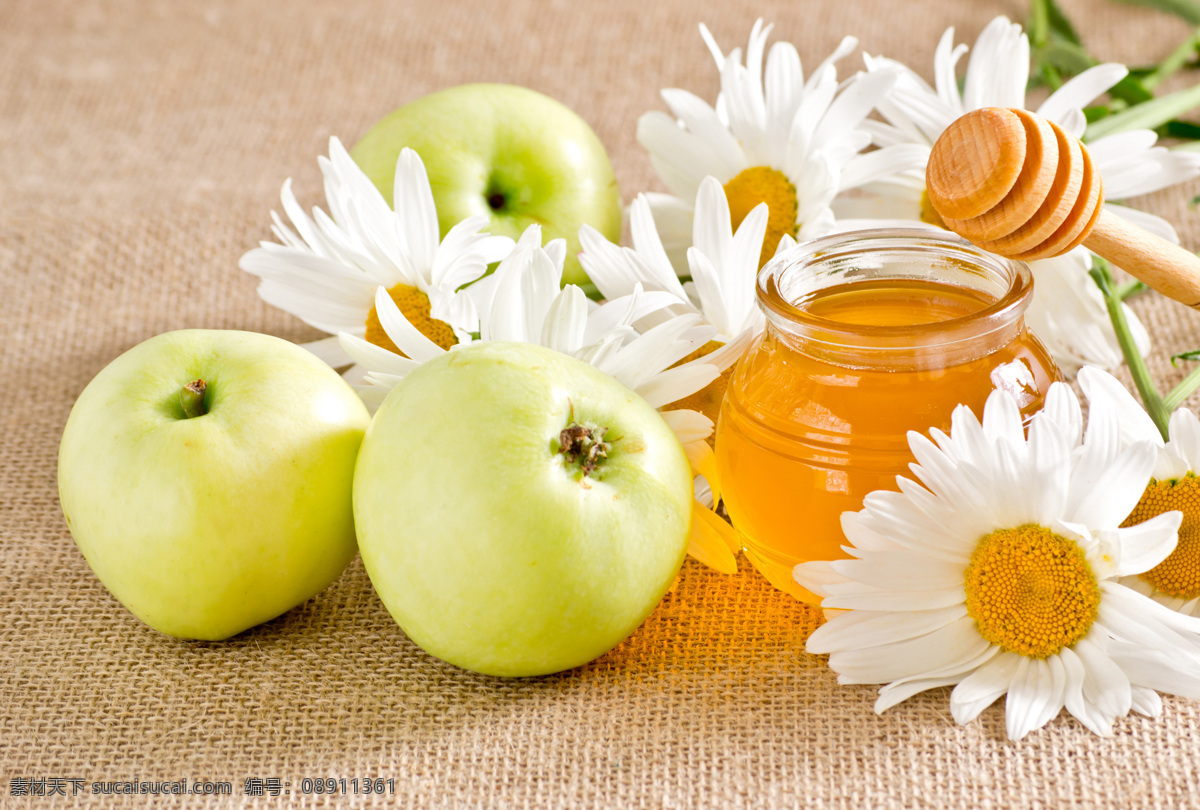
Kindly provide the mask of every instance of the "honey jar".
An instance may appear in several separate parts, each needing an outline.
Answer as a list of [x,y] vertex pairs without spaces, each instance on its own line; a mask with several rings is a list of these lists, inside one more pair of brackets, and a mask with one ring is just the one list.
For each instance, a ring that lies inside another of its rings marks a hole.
[[897,475],[911,476],[907,432],[949,431],[952,410],[963,403],[979,415],[993,388],[1011,392],[1026,420],[1042,406],[1046,392],[1060,374],[1043,345],[1024,325],[1023,315],[1031,300],[1032,280],[1028,266],[980,250],[952,234],[922,227],[849,232],[803,243],[775,257],[759,272],[757,299],[766,316],[765,331],[736,367],[722,405],[717,431],[716,452],[725,505],[732,522],[745,536],[745,555],[774,586],[807,602],[820,601],[791,578],[797,562],[845,558],[841,513],[860,509],[865,495],[876,490],[897,490]]

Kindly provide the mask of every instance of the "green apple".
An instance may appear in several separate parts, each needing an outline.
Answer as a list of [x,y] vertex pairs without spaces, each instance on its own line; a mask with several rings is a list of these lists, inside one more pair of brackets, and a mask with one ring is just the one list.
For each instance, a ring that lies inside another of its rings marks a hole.
[[352,507],[352,470],[370,416],[356,394],[333,370],[308,351],[279,338],[247,332],[184,329],[156,336],[127,351],[102,370],[77,398],[60,442],[58,479],[62,510],[78,546],[102,584],[140,620],[166,634],[181,638],[221,640],[274,617],[320,592],[340,574],[356,552]]
[[686,457],[675,436],[652,406],[607,375],[571,357],[531,344],[482,342],[445,354],[413,371],[387,395],[364,438],[354,481],[354,507],[361,554],[368,574],[387,609],[414,642],[433,655],[458,666],[489,675],[530,676],[565,670],[595,659],[631,634],[653,610],[673,581],[685,555],[692,500],[692,478]]
[[404,146],[419,153],[428,174],[443,236],[455,223],[472,216],[488,216],[490,233],[518,238],[529,224],[541,224],[544,241],[565,237],[568,249],[562,282],[583,284],[588,280],[577,259],[579,226],[589,224],[614,243],[620,239],[622,223],[621,200],[613,168],[602,143],[584,120],[560,102],[527,88],[501,84],[470,84],[452,87],[419,99],[381,118],[350,151],[356,162],[388,200],[392,199],[396,163]]

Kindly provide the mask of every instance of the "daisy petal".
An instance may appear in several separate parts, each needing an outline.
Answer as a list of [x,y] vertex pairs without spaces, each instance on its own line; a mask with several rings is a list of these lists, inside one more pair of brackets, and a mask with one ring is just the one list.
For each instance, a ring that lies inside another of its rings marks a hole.
[[639,395],[654,407],[662,407],[678,401],[704,388],[720,375],[714,366],[703,364],[689,364],[686,366],[673,368],[660,372],[648,381],[632,386]]
[[[1115,527],[1125,519],[1137,504],[1153,470],[1157,454],[1155,447],[1150,442],[1140,442],[1125,449],[1101,469],[1086,470],[1087,458],[1079,464],[1083,470],[1072,483],[1078,493],[1068,508],[1069,519],[1097,527]],[[1083,481],[1090,482],[1085,487]]]
[[1177,232],[1170,222],[1156,215],[1116,203],[1106,203],[1105,208],[1136,226],[1172,243],[1178,244],[1180,240]]
[[919,693],[940,687],[953,685],[959,681],[959,675],[939,678],[927,678],[892,682],[880,688],[879,695],[874,706],[875,713],[880,714]]
[[334,368],[343,368],[354,362],[342,347],[338,336],[334,336],[303,344],[300,346],[311,352],[324,362]]
[[1169,421],[1169,433],[1170,439],[1165,448],[1168,454],[1179,462],[1171,475],[1161,476],[1156,468],[1156,478],[1181,478],[1188,472],[1200,470],[1200,420],[1194,412],[1185,408],[1180,408],[1171,414]]
[[1162,701],[1159,695],[1153,690],[1139,686],[1133,686],[1131,690],[1132,698],[1132,710],[1146,717],[1156,717],[1160,715],[1162,710]]
[[976,718],[980,713],[1008,691],[1022,659],[1021,656],[1011,653],[1000,653],[960,681],[951,694],[950,705],[953,718],[960,724],[965,724]]
[[418,367],[420,363],[368,342],[358,337],[341,332],[337,337],[344,352],[355,362],[368,369],[401,377]]
[[1092,411],[1104,411],[1112,414],[1111,418],[1119,424],[1121,441],[1127,443],[1138,441],[1161,441],[1161,436],[1153,421],[1123,385],[1109,373],[1095,367],[1084,367],[1079,370],[1078,376],[1079,384],[1088,400]]
[[1065,648],[1058,653],[1067,674],[1067,686],[1064,696],[1064,708],[1091,731],[1100,736],[1112,736],[1112,717],[1107,715],[1085,699],[1083,689],[1088,676],[1084,662],[1072,648]]
[[[1189,670],[1183,668],[1165,656],[1150,656],[1141,651],[1131,649],[1128,653],[1117,654],[1120,665],[1117,669],[1132,682],[1140,686],[1161,692],[1195,700],[1200,698],[1200,680],[1196,676],[1194,666]],[[1125,645],[1113,644],[1114,648],[1119,650]],[[1132,697],[1128,700],[1132,707]],[[1125,712],[1117,716],[1124,716]]]
[[379,287],[375,299],[375,309],[381,325],[387,335],[406,356],[422,362],[444,354],[446,352],[422,333],[406,318],[385,289]]
[[963,575],[961,562],[934,560],[923,554],[907,550],[873,552],[862,559],[841,560],[833,562],[834,570],[851,580],[881,589],[890,588],[907,591],[911,590],[924,591],[962,588]]
[[[1037,111],[1039,115],[1060,123],[1065,120],[1068,113],[1088,106],[1097,98],[1127,75],[1129,70],[1123,65],[1112,63],[1105,63],[1088,69],[1068,81],[1046,99]],[[1082,137],[1083,127],[1075,126],[1068,130],[1075,138]]]
[[849,650],[831,654],[829,666],[838,673],[840,683],[884,683],[919,675],[924,672],[944,670],[951,671],[972,665],[978,657],[990,651],[991,646],[979,636],[972,619],[963,618],[923,636],[862,650]]
[[735,529],[700,503],[693,501],[691,531],[689,535],[689,544],[688,553],[706,565],[722,573],[729,574],[737,573],[737,564],[732,546],[740,547],[740,538]]
[[684,446],[701,442],[706,449],[708,445],[702,441],[712,434],[714,425],[711,419],[696,411],[687,408],[661,412],[661,416]]
[[809,638],[805,648],[812,653],[832,653],[867,648],[923,636],[961,620],[966,616],[966,607],[960,604],[944,608],[927,611],[902,619],[890,613],[866,611],[850,611],[835,618],[815,630]]
[[793,570],[793,578],[800,585],[814,594],[821,596],[827,596],[826,585],[845,582],[845,578],[835,572],[830,561],[814,561],[797,564]]
[[422,161],[414,150],[406,147],[401,150],[396,167],[395,177],[394,206],[397,219],[404,231],[414,264],[418,267],[432,268],[439,238],[437,213],[428,177]]
[[1043,409],[1035,415],[1034,420],[1051,419],[1059,428],[1061,434],[1071,448],[1077,446],[1082,438],[1083,426],[1080,405],[1075,393],[1067,384],[1055,383],[1050,386]]
[[1115,573],[1118,577],[1145,573],[1163,562],[1176,548],[1178,531],[1183,517],[1182,512],[1174,511],[1161,514],[1139,524],[1114,530],[1120,550]]
[[1130,679],[1125,668],[1118,666],[1100,643],[1089,635],[1071,647],[1084,665],[1085,675],[1082,692],[1083,700],[1108,720],[1108,726],[1116,718],[1126,716],[1132,704]]
[[[1041,727],[1061,710],[1063,697],[1061,686],[1056,691],[1056,682],[1049,661],[1022,657],[1007,694],[1005,715],[1007,732],[1010,739],[1020,740],[1031,731]],[[1065,687],[1065,673],[1059,664],[1060,683]]]
[[541,345],[566,354],[573,354],[583,347],[588,314],[587,309],[586,296],[580,288],[574,285],[567,285],[553,301],[542,322]]

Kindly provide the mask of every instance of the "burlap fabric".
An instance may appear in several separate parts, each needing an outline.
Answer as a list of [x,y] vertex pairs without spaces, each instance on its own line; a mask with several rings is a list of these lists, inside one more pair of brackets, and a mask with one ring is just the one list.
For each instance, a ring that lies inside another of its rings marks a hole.
[[[934,42],[950,24],[969,42],[996,13],[1024,19],[1026,3],[946,0],[728,3],[721,2],[479,3],[460,0],[268,3],[84,0],[0,0],[0,398],[0,579],[0,805],[259,806],[396,804],[415,807],[1199,807],[1200,703],[1169,697],[1159,720],[1122,719],[1112,740],[1095,738],[1065,715],[1019,744],[1005,740],[1001,704],[964,729],[949,717],[946,690],[936,690],[877,718],[872,687],[839,687],[824,661],[803,651],[818,614],[769,588],[750,568],[727,578],[688,562],[676,588],[636,635],[596,662],[573,672],[526,681],[474,676],[433,659],[409,642],[383,609],[358,561],[326,592],[275,621],[220,644],[173,641],[139,624],[97,582],[63,526],[56,494],[56,447],[71,404],[88,380],[115,356],[153,334],[181,327],[240,328],[306,341],[316,333],[261,302],[236,261],[268,233],[268,216],[288,175],[306,205],[322,203],[317,159],[334,133],[350,144],[382,113],[431,91],[470,80],[506,81],[539,89],[569,104],[591,122],[611,152],[627,202],[637,190],[659,187],[634,135],[638,115],[661,107],[659,88],[677,86],[714,96],[714,69],[695,28],[705,20],[726,48],[744,42],[755,17],[763,14],[814,66],[847,33],[931,76]],[[1099,0],[1065,3],[1092,50],[1103,58],[1142,64],[1163,57],[1186,33],[1185,25],[1155,13]],[[1185,374],[1167,363],[1171,352],[1200,346],[1200,315],[1148,295],[1135,304],[1157,340],[1151,368],[1165,386]],[[74,784],[185,779],[231,782],[232,796],[70,797]],[[1192,184],[1141,203],[1176,222],[1188,246],[1200,247]],[[387,795],[302,796],[304,778],[390,778]],[[13,787],[37,782],[68,797],[15,797]]]

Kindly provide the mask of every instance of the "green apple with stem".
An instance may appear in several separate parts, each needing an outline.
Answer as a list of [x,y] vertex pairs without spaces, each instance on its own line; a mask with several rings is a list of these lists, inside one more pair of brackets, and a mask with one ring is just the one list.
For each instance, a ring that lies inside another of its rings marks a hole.
[[113,595],[146,624],[173,637],[219,641],[281,614],[320,592],[339,576],[356,552],[352,507],[352,471],[370,416],[354,391],[328,366],[306,350],[279,338],[254,333],[216,330],[181,330],[156,336],[127,351],[102,370],[80,394],[63,429],[58,464],[60,501],[69,529],[92,570]]
[[352,157],[388,200],[392,201],[396,163],[403,147],[417,151],[427,171],[443,237],[453,225],[471,216],[484,215],[490,219],[489,232],[518,239],[529,224],[541,224],[544,241],[565,237],[568,247],[562,282],[587,285],[587,277],[577,259],[579,226],[589,224],[614,243],[621,236],[622,212],[617,180],[604,146],[589,125],[572,110],[548,96],[523,87],[501,84],[466,84],[436,92],[397,109],[376,123],[351,150]]
[[406,634],[428,653],[458,666],[489,675],[528,677],[573,668],[596,658],[633,633],[657,605],[676,576],[685,555],[692,503],[692,475],[681,445],[658,413],[635,393],[588,364],[532,344],[481,342],[447,353],[412,371],[387,395],[364,438],[354,481],[354,507],[362,559],[378,595]]

